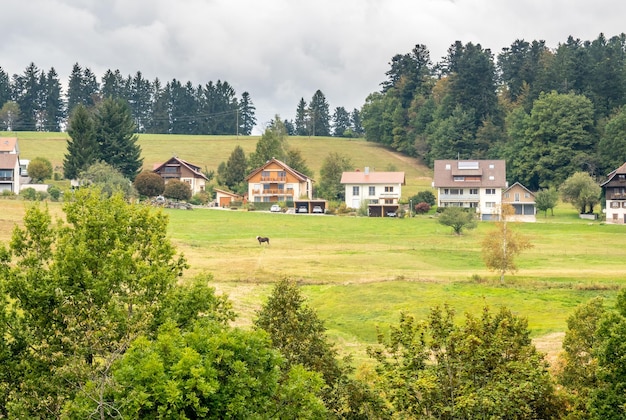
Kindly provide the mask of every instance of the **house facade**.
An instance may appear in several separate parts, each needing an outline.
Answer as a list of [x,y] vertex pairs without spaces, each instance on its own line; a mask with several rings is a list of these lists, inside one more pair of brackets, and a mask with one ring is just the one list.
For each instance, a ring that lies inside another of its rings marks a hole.
[[200,167],[183,160],[176,157],[173,157],[164,163],[155,165],[153,171],[161,176],[164,180],[166,184],[169,180],[175,179],[187,183],[190,187],[193,195],[205,191],[206,184],[209,180],[201,171]]
[[535,194],[526,188],[525,186],[518,182],[517,182],[512,185],[503,191],[502,202],[503,205],[507,204],[512,206],[514,210],[514,214],[507,219],[514,221],[527,222],[536,222],[536,215]]
[[243,197],[241,195],[228,191],[216,188],[214,188],[215,196],[216,194],[215,203],[220,207],[229,207],[232,202],[237,201],[243,201]]
[[480,220],[498,220],[502,201],[502,191],[508,187],[506,179],[506,165],[504,160],[435,160],[434,165],[434,174],[433,187],[437,189],[438,195],[437,207],[454,207],[475,208]]
[[626,163],[625,163],[607,175],[607,180],[601,184],[605,194],[606,205],[605,209],[606,213],[606,223],[611,224],[626,224]]
[[246,178],[248,185],[248,202],[276,202],[283,201],[292,203],[295,200],[302,198],[312,199],[312,186],[313,180],[307,176],[291,168],[283,162],[273,157],[262,166],[252,171]]
[[343,172],[340,183],[344,186],[345,198],[345,202],[348,207],[358,209],[364,202],[368,204],[369,215],[372,216],[384,217],[388,215],[395,215],[399,206],[399,202],[402,192],[402,186],[405,185],[405,172],[381,172],[371,171],[366,167],[364,171]]
[[18,140],[18,138],[0,137],[0,192],[5,191],[9,191],[18,194],[20,191],[21,184],[20,175],[20,166]]

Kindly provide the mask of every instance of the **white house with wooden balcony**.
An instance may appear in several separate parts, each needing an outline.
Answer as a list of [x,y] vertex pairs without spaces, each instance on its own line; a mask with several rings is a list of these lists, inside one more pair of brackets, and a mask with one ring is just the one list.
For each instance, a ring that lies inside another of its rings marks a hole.
[[358,209],[363,203],[367,203],[368,207],[368,214],[373,217],[382,217],[395,215],[399,207],[399,202],[402,192],[402,186],[405,185],[405,172],[381,172],[371,171],[366,167],[364,171],[342,172],[341,182],[345,190],[345,202],[348,207]]
[[601,186],[604,190],[606,203],[605,202],[606,220],[606,224],[626,224],[626,163],[620,166],[620,167],[609,173],[607,179]]
[[20,165],[18,141],[18,138],[0,137],[0,191],[9,191],[18,194],[20,191],[20,186],[21,182],[20,177]]
[[437,189],[438,195],[437,207],[454,207],[473,208],[481,220],[498,220],[502,202],[502,192],[508,185],[506,179],[506,165],[504,160],[435,160],[434,165],[434,176],[433,187]]
[[158,174],[163,178],[165,183],[169,182],[171,180],[178,180],[188,184],[193,195],[204,191],[209,180],[201,171],[200,167],[174,156],[165,162],[163,163],[154,165],[153,173],[154,172]]
[[252,171],[246,178],[248,185],[248,202],[277,202],[281,201],[290,202],[301,198],[312,199],[312,186],[313,180],[307,176],[291,168],[283,162],[273,157],[262,166]]

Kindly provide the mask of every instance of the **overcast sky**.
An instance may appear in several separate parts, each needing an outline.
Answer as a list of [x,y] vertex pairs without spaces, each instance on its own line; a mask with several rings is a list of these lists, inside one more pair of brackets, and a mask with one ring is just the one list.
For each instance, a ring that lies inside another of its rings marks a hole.
[[164,83],[176,79],[196,85],[225,80],[234,87],[238,97],[247,90],[255,106],[258,125],[255,134],[277,113],[284,119],[293,119],[300,97],[308,103],[318,88],[324,93],[332,111],[340,105],[350,111],[362,106],[368,94],[379,89],[393,55],[409,53],[416,44],[426,44],[433,62],[439,62],[454,41],[478,43],[496,54],[517,39],[545,40],[549,48],[555,48],[571,35],[582,40],[593,40],[602,32],[608,38],[626,31],[626,0],[348,0],[2,0],[2,34],[0,38],[0,65],[9,75],[22,74],[31,61],[44,72],[54,67],[65,85],[74,63],[90,68],[100,80],[107,69],[119,69],[125,77],[141,71],[148,80],[160,79]]

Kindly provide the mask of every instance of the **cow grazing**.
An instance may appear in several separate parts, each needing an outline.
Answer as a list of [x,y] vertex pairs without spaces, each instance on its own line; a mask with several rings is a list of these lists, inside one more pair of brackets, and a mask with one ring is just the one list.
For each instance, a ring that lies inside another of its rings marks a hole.
[[270,243],[270,241],[268,237],[255,236],[258,241],[260,246],[261,245],[265,242],[268,246]]

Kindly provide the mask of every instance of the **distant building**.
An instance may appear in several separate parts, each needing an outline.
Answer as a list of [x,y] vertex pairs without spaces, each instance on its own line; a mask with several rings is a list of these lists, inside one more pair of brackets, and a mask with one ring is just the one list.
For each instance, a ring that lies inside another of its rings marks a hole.
[[434,165],[434,177],[433,186],[438,190],[438,207],[454,207],[474,208],[481,220],[498,220],[502,201],[502,190],[507,188],[506,173],[506,165],[504,160],[435,160]]
[[20,165],[18,139],[16,138],[2,137],[4,138],[0,138],[0,192],[5,191],[9,191],[18,194],[20,191],[21,182],[20,177]]
[[514,210],[514,214],[508,218],[513,221],[530,222],[536,222],[536,215],[535,194],[529,190],[519,182],[517,182],[512,185],[503,191],[502,202],[503,205],[508,204],[512,206]]
[[626,224],[626,163],[625,163],[607,175],[608,179],[600,185],[604,190],[606,202],[605,204],[606,218],[606,223],[611,224]]
[[299,198],[303,198],[312,199],[312,186],[313,180],[307,176],[293,169],[283,162],[277,159],[273,158],[260,167],[253,170],[246,178],[248,185],[248,202],[278,202],[283,201],[292,203]]
[[222,189],[214,188],[214,191],[216,195],[215,201],[219,207],[227,207],[234,201],[243,201],[243,196],[232,192],[228,191]]
[[368,215],[377,217],[395,216],[399,207],[399,202],[402,192],[402,186],[405,185],[405,172],[382,172],[370,171],[367,166],[364,171],[343,172],[340,183],[344,186],[345,192],[345,201],[347,206],[353,208],[358,209],[365,202],[368,206]]
[[175,179],[186,183],[191,187],[192,196],[205,190],[208,179],[201,171],[200,167],[173,156],[171,159],[161,164],[156,164],[153,171],[161,176],[164,180],[166,184],[169,180]]

